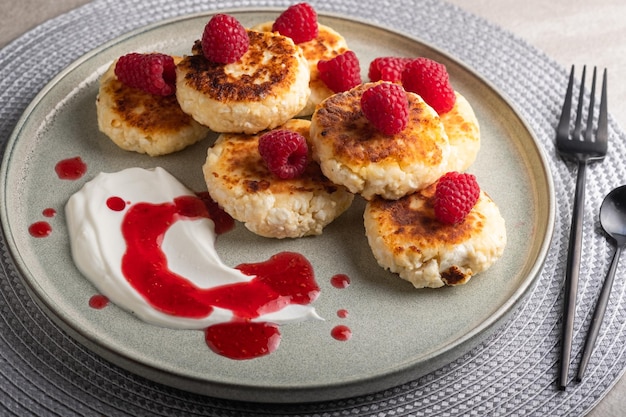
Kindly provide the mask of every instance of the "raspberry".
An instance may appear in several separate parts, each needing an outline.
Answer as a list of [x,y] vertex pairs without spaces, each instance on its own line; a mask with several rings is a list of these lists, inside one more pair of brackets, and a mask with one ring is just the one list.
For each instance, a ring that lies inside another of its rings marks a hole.
[[306,139],[300,134],[296,132],[284,129],[278,129],[263,134],[259,139],[258,149],[261,156],[266,163],[270,172],[282,179],[289,179],[298,177],[303,173],[307,165],[308,149]]
[[373,82],[382,80],[384,81],[397,82],[401,82],[402,78],[402,73],[407,63],[411,62],[411,58],[397,57],[389,56],[387,57],[379,57],[374,59],[370,64],[368,74],[368,78]]
[[408,102],[404,88],[398,84],[386,82],[371,87],[364,91],[361,100],[361,107],[365,116],[378,130],[387,135],[392,135],[400,132],[407,126],[409,109]]
[[203,54],[210,61],[220,64],[226,64],[235,62],[241,58],[249,48],[249,38],[246,30],[237,19],[232,16],[224,14],[216,14],[209,20],[204,29],[201,42]]
[[426,58],[421,57],[413,60],[406,65],[402,75],[402,83],[407,91],[413,92],[419,95],[439,114],[443,114],[449,111],[453,108],[456,99],[454,91],[450,84],[446,67],[442,64]]
[[290,37],[296,44],[302,43],[317,38],[318,34],[318,30],[317,14],[312,6],[305,2],[292,5],[279,15],[273,24],[272,31],[277,32],[284,36]]
[[131,87],[140,89],[151,94],[158,95],[167,96],[175,93],[175,64],[173,58],[168,55],[157,53],[144,54],[138,53],[129,53],[119,58],[116,64],[114,71],[117,78],[126,85]]
[[435,216],[440,222],[448,224],[456,224],[462,222],[477,202],[480,194],[480,188],[474,175],[466,173],[448,172],[439,179],[436,188],[434,200],[434,206]]
[[356,54],[352,51],[347,51],[342,54],[336,56],[329,60],[320,60],[317,64],[320,79],[335,93],[346,91],[360,84],[361,83],[360,68],[359,62]]

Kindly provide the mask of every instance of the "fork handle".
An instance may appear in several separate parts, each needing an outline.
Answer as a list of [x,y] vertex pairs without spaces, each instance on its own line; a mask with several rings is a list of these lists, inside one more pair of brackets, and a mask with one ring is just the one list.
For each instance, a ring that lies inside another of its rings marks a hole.
[[573,207],[572,221],[570,231],[568,251],[565,275],[564,315],[563,319],[561,356],[559,380],[559,389],[564,390],[568,382],[568,378],[575,314],[582,243],[584,211],[585,189],[586,171],[587,161],[584,159],[578,162],[576,186]]

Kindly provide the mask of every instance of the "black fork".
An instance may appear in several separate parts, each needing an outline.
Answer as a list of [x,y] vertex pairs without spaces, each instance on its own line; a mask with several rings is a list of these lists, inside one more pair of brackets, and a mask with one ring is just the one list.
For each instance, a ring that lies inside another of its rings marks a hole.
[[602,161],[607,153],[608,141],[607,100],[607,70],[603,72],[602,92],[597,127],[594,138],[594,115],[596,80],[596,70],[594,66],[590,97],[587,115],[586,127],[583,134],[582,127],[584,90],[586,67],[583,67],[576,117],[573,130],[570,135],[570,120],[572,96],[574,80],[574,66],[572,66],[565,98],[557,130],[556,141],[557,149],[562,158],[577,163],[577,175],[569,242],[565,278],[564,314],[561,340],[562,344],[560,369],[558,385],[562,391],[567,386],[569,369],[578,284],[581,250],[584,209],[586,168],[589,163]]

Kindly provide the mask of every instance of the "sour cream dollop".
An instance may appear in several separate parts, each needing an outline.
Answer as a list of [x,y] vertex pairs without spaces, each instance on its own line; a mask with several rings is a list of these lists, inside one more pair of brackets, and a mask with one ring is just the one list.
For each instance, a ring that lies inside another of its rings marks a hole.
[[[213,221],[205,216],[187,215],[174,207],[183,199],[193,199],[197,196],[163,168],[145,169],[132,167],[115,173],[100,173],[69,198],[65,208],[73,260],[80,271],[99,291],[117,305],[150,324],[177,329],[203,329],[216,324],[233,321],[247,307],[228,308],[212,305],[204,317],[185,317],[156,305],[146,293],[152,290],[140,291],[133,280],[138,276],[132,255],[140,263],[141,253],[163,255],[167,271],[155,270],[155,277],[162,273],[174,277],[174,284],[194,289],[204,294],[226,290],[236,303],[237,292],[251,282],[257,278],[223,264],[215,249],[216,234]],[[250,321],[280,324],[320,318],[308,302],[293,303],[285,302],[286,294],[277,294],[275,300],[260,307],[259,314],[250,317]],[[142,231],[134,232],[140,236],[131,244],[123,231],[135,226],[129,219],[150,216],[144,242]],[[310,302],[317,296],[314,283],[310,283]],[[162,217],[154,216],[157,211],[171,213]],[[162,234],[153,231],[153,225],[164,229]],[[158,287],[162,285],[156,277],[151,285]],[[272,288],[268,288],[268,295],[277,292]],[[247,302],[242,292],[241,303]]]

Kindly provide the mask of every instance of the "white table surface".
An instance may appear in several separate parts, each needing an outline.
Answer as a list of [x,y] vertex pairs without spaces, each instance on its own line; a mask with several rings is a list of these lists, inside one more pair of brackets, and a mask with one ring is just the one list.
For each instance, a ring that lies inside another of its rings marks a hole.
[[[504,28],[536,47],[565,68],[573,64],[580,66],[584,64],[609,68],[609,111],[622,128],[626,126],[626,2],[622,0],[554,0],[547,2],[543,0],[448,0],[460,7]],[[88,2],[88,0],[22,0],[13,3],[5,0],[0,2],[0,48],[27,31],[47,20]],[[626,376],[622,378],[608,394],[588,415],[592,417],[618,417],[626,414]]]

